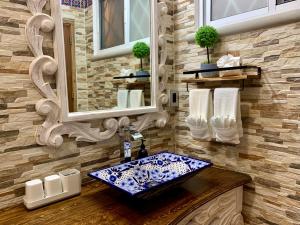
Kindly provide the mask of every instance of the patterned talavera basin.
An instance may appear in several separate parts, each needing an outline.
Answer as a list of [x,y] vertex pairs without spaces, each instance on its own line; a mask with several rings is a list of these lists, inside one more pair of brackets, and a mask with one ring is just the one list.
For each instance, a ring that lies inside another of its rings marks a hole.
[[168,183],[169,184],[175,181],[180,181],[181,179],[194,174],[203,169],[212,165],[210,162],[200,160],[167,152],[164,152],[141,159],[127,163],[122,164],[90,173],[89,176],[95,179],[102,181],[127,193],[133,196],[138,196],[138,195],[158,188]]

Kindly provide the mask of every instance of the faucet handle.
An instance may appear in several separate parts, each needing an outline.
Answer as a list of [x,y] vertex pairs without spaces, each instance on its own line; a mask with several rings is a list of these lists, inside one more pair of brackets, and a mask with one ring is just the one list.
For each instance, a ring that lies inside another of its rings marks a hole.
[[135,128],[134,125],[129,125],[128,127],[129,131],[135,132],[137,131],[133,128]]
[[124,133],[129,132],[133,141],[144,139],[143,135],[138,131],[135,130],[133,125],[128,125],[130,126],[126,126],[122,128],[122,132],[124,136]]
[[143,140],[144,138],[142,134],[140,132],[136,131],[132,131],[131,134],[131,136],[134,141],[139,140]]

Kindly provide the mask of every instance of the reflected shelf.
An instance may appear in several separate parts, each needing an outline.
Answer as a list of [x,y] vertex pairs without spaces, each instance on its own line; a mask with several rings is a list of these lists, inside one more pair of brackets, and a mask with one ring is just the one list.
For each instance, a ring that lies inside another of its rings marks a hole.
[[150,75],[137,75],[133,76],[117,76],[112,78],[116,80],[119,79],[129,79],[144,78],[148,78],[152,76]]

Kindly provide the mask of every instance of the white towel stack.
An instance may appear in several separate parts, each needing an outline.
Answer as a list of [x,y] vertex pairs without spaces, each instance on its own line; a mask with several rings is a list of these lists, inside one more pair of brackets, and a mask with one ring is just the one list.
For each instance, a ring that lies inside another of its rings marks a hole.
[[190,114],[186,120],[187,123],[190,129],[192,137],[205,141],[210,141],[212,137],[211,133],[211,129],[209,123],[210,119],[212,115],[212,95],[210,90],[208,89],[193,89],[195,90],[191,90],[190,95],[189,102]]
[[215,89],[214,96],[214,115],[211,119],[211,124],[213,131],[213,135],[216,141],[225,143],[238,144],[240,143],[240,139],[243,135],[243,131],[241,118],[239,89],[235,88],[219,88]]
[[131,90],[129,96],[129,107],[132,108],[136,108],[140,107],[145,106],[144,94],[143,90]]

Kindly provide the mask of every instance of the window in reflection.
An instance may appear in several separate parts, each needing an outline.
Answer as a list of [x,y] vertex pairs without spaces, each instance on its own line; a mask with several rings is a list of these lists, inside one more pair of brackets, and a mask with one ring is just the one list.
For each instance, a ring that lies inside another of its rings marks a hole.
[[104,49],[113,47],[124,44],[124,0],[100,0],[100,15],[101,21],[100,25],[101,35],[101,49]]
[[100,49],[106,49],[118,46],[132,42],[142,40],[150,36],[150,0],[99,0],[99,15],[96,17],[99,18],[100,34],[99,40],[100,44]]
[[130,42],[135,41],[146,38],[150,36],[150,26],[149,28],[150,20],[150,3],[149,1],[141,0],[130,0]]

